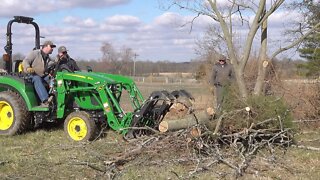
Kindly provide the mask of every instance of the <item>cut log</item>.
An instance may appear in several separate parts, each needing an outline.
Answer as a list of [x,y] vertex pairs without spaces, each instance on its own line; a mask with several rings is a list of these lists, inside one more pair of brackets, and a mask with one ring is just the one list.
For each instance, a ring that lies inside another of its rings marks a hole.
[[208,115],[212,116],[215,115],[215,111],[214,108],[209,107],[209,108],[206,109]]
[[159,130],[160,132],[164,132],[182,129],[191,127],[197,124],[202,124],[206,125],[209,121],[211,118],[213,112],[215,112],[211,109],[210,109],[208,114],[208,110],[195,113],[187,115],[184,119],[171,120],[165,121],[167,120],[162,121],[159,125]]
[[193,127],[192,129],[191,127],[190,133],[191,137],[196,138],[196,137],[200,137],[202,132],[201,133],[201,129],[198,127]]

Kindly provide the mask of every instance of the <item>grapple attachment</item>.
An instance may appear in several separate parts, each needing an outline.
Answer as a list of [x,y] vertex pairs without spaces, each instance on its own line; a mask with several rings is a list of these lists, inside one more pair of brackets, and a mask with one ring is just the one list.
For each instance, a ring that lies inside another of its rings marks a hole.
[[130,130],[128,131],[125,137],[128,138],[134,138],[152,133],[151,129],[158,130],[159,125],[165,116],[169,111],[172,105],[176,103],[180,103],[184,105],[188,110],[188,111],[192,111],[192,106],[194,99],[186,90],[176,90],[171,93],[167,91],[154,91],[149,97],[142,105],[140,109],[134,112]]

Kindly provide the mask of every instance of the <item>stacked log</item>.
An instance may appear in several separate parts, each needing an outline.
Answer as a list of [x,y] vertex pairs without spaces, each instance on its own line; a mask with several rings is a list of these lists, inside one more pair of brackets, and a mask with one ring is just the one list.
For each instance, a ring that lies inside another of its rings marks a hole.
[[173,120],[168,120],[164,119],[159,125],[159,131],[162,132],[172,131],[182,129],[189,128],[198,124],[208,125],[213,116],[214,116],[215,112],[213,108],[208,108],[204,111],[202,111],[189,114],[184,117],[185,118]]

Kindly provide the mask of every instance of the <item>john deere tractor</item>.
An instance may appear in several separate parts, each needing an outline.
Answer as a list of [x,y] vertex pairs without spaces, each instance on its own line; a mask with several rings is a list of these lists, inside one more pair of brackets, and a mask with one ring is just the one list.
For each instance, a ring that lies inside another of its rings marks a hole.
[[[118,131],[127,137],[130,138],[150,133],[150,128],[158,128],[159,124],[174,102],[180,99],[192,99],[189,93],[183,90],[170,92],[164,91],[158,91],[154,92],[145,100],[135,83],[132,79],[119,75],[88,71],[78,71],[72,72],[66,68],[61,67],[62,71],[57,72],[48,86],[48,92],[53,98],[48,107],[39,106],[39,101],[33,85],[28,74],[21,72],[21,60],[16,60],[12,59],[12,37],[11,28],[13,23],[21,23],[34,25],[35,31],[35,46],[29,49],[40,49],[40,33],[38,25],[30,17],[16,16],[7,23],[7,42],[5,48],[6,54],[3,55],[5,71],[0,72],[0,135],[15,135],[25,132],[30,129],[40,126],[44,123],[49,123],[60,122],[64,124],[64,129],[68,137],[75,141],[81,141],[94,140],[99,132],[105,127],[109,127],[114,130]],[[120,105],[121,98],[125,91],[129,94],[133,112],[125,112]],[[147,128],[138,128],[140,127],[149,127]]]

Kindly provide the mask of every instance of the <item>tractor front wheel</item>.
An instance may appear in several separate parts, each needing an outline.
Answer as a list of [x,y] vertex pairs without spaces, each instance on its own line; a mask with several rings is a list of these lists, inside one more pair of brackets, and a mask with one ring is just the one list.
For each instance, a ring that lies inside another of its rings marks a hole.
[[0,135],[14,135],[19,134],[23,132],[30,126],[31,118],[30,113],[27,109],[25,103],[20,95],[14,92],[10,91],[5,91],[0,93]]
[[76,111],[78,112],[73,112],[66,117],[64,124],[64,130],[68,136],[70,138],[75,141],[90,141],[94,140],[96,134],[97,128],[95,123],[93,119],[91,119],[89,114],[87,112],[81,111]]

